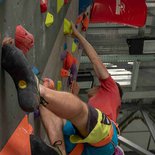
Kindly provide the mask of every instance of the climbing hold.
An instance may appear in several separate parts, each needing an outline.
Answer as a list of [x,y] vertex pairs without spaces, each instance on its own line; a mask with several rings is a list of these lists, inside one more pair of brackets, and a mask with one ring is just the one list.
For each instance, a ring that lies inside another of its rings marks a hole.
[[78,39],[76,38],[75,37],[74,41],[76,44],[79,43]]
[[67,34],[72,34],[72,28],[70,20],[69,22],[65,17],[64,22],[64,32],[65,36]]
[[45,24],[48,28],[49,27],[53,24],[54,20],[54,16],[50,13],[48,11],[46,18]]
[[64,60],[66,58],[67,52],[66,50],[62,52],[61,55],[61,60]]
[[43,78],[43,85],[46,87],[50,89],[54,89],[55,87],[54,81],[49,78]]
[[82,26],[82,30],[85,31],[88,29],[89,23],[89,18],[87,14],[83,14]]
[[62,89],[62,81],[58,80],[57,83],[57,91],[63,90]]
[[[19,124],[17,124],[16,129],[11,133],[11,137],[10,135],[9,138],[7,142],[1,150],[0,153],[0,155],[31,155],[31,149],[30,140],[30,136],[32,133],[33,129],[31,125],[29,123],[28,119],[28,115],[25,115],[25,117],[23,113],[23,117],[19,122]],[[12,111],[14,109],[8,108]],[[17,112],[17,117],[19,114],[17,110]],[[19,149],[15,149],[12,147],[15,147]],[[17,118],[16,120],[20,118],[16,117]],[[2,133],[2,130],[1,131],[1,132],[3,135],[4,133]],[[14,110],[16,110],[15,108]],[[5,123],[7,123],[6,121]]]
[[40,7],[41,13],[45,13],[47,11],[48,5],[48,0],[40,0]]
[[76,25],[81,23],[83,19],[83,14],[82,14],[78,16],[76,20]]
[[39,109],[36,109],[34,112],[34,118],[38,118],[40,116],[40,112]]
[[67,43],[64,43],[64,50],[67,50]]
[[71,67],[74,62],[76,65],[77,61],[76,58],[73,57],[71,53],[67,52],[66,58],[64,60],[63,68],[67,70],[69,70]]
[[67,4],[69,1],[70,0],[64,0],[64,4]]
[[[87,7],[89,7],[90,5],[92,5],[95,0],[79,0],[79,14],[81,14],[81,13],[86,11]],[[98,2],[98,0],[96,0],[97,2],[96,3]],[[103,1],[103,0],[100,0],[100,1]],[[104,8],[104,5],[103,8]],[[97,4],[96,4],[97,5]]]
[[27,85],[26,81],[22,80],[20,80],[18,84],[19,88],[24,89],[28,86]]
[[86,31],[88,29],[89,21],[88,13],[83,13],[79,15],[76,20],[76,27],[78,24],[82,24],[82,31]]
[[32,34],[30,33],[24,28],[20,25],[19,24],[16,28],[15,37],[15,43],[16,47],[17,47],[22,50],[25,55],[30,49],[31,48],[33,47],[34,43],[34,38]]
[[38,69],[34,66],[33,66],[32,70],[35,75],[39,75],[40,73]]
[[73,66],[72,64],[70,71],[71,69],[72,79],[72,80],[76,80],[77,76],[78,73],[77,68],[75,63],[73,63]]
[[69,71],[63,68],[62,68],[60,72],[61,77],[66,77],[70,76],[70,75]]
[[77,48],[77,45],[74,40],[72,43],[72,53],[74,53],[75,52]]
[[64,4],[64,0],[57,0],[57,13],[59,13]]

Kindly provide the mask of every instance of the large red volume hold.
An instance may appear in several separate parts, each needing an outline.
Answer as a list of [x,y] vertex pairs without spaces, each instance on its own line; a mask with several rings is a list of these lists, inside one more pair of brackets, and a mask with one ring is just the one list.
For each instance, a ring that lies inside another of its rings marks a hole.
[[22,50],[25,55],[30,49],[31,48],[33,47],[34,43],[34,38],[32,34],[30,33],[24,28],[20,25],[19,24],[16,28],[15,37],[15,43],[16,47],[17,47]]
[[105,0],[94,0],[94,3],[91,12],[90,22],[93,23],[117,23],[125,25],[129,25],[133,26],[140,27],[144,26],[146,22],[147,11],[147,7],[145,1],[145,0]]

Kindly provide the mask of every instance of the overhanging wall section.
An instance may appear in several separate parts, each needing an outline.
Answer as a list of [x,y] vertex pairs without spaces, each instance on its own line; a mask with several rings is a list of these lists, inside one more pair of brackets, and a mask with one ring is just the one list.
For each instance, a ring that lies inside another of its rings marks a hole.
[[[28,61],[39,69],[42,74],[45,67],[53,46],[58,33],[62,24],[70,3],[62,7],[61,11],[57,15],[56,6],[56,1],[48,1],[48,11],[54,15],[55,20],[52,26],[47,29],[45,25],[45,20],[46,14],[40,14],[40,0],[31,1],[33,0],[14,0],[12,1],[8,0],[4,0],[4,2],[0,4],[0,31],[2,38],[5,36],[9,36],[14,37],[15,30],[16,26],[20,24],[30,32],[34,35],[35,40],[35,44],[33,48],[29,52],[27,55]],[[0,67],[0,150],[1,150],[19,123],[22,119],[25,114],[18,105],[16,90],[12,80],[8,74]],[[1,51],[0,54],[1,57]]]

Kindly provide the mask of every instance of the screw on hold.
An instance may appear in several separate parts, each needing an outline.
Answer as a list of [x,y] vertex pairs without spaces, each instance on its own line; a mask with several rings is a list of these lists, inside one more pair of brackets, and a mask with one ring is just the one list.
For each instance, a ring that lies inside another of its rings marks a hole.
[[57,89],[58,91],[62,90],[62,81],[58,80],[57,83]]
[[22,80],[20,80],[18,84],[19,88],[23,89],[27,88],[27,84],[26,81]]

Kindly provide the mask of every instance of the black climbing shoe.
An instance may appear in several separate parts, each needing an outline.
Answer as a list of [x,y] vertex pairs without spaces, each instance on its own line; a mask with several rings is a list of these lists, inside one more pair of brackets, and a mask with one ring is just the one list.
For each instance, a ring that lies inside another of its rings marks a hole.
[[62,154],[59,149],[58,147],[54,146],[50,146],[43,142],[40,138],[33,135],[30,135],[31,152],[32,155],[62,155]]
[[2,47],[2,51],[1,64],[3,68],[4,69],[9,73],[13,80],[15,84],[17,91],[19,104],[22,109],[27,112],[31,112],[35,110],[38,107],[40,99],[37,87],[37,82],[35,76],[32,71],[32,69],[30,65],[24,55],[19,49],[14,46],[9,45],[5,45]]

